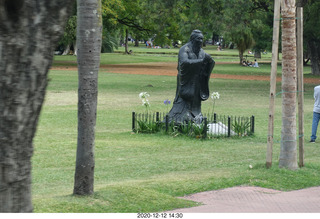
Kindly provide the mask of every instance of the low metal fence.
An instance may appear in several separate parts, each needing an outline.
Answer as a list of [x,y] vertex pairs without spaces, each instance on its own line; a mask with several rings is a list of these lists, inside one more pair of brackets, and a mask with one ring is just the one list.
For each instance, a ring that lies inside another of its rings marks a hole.
[[177,132],[188,135],[193,135],[197,137],[205,138],[210,137],[221,137],[241,136],[239,137],[248,136],[254,134],[255,125],[254,127],[255,119],[254,115],[250,117],[238,116],[229,116],[213,114],[203,114],[203,121],[199,124],[192,123],[191,121],[187,121],[183,124],[178,124],[173,121],[169,123],[169,121],[167,113],[162,113],[158,112],[152,113],[140,113],[132,112],[132,131],[136,132],[145,133],[155,133],[161,131],[168,133]]

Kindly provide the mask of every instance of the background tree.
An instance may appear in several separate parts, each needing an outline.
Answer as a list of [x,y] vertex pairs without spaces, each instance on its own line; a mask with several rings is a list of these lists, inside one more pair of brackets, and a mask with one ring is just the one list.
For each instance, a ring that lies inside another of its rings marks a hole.
[[221,34],[225,24],[222,23],[224,10],[223,5],[223,1],[219,0],[201,0],[197,1],[193,0],[183,0],[179,3],[181,4],[182,12],[180,23],[179,23],[181,35],[184,43],[189,40],[189,36],[193,29],[197,29],[201,30],[204,34],[205,40],[212,39],[213,33],[217,34]]
[[100,59],[102,35],[102,23],[101,0],[77,0],[77,30],[78,52],[77,58],[78,64],[79,85],[78,92],[78,136],[75,177],[74,188],[74,194],[79,195],[89,195],[93,193],[94,187],[94,169],[95,165],[94,156],[95,132],[97,106],[98,84],[98,74],[100,63]]
[[103,29],[102,46],[102,52],[106,52],[109,53],[114,51],[114,48],[118,49],[119,43],[118,37],[118,33],[113,33],[113,34],[108,31],[107,28],[105,28]]
[[33,208],[31,198],[31,159],[33,152],[33,139],[35,134],[41,108],[43,103],[48,82],[47,74],[52,62],[54,49],[60,37],[63,33],[63,28],[70,13],[74,0],[53,0],[49,1],[25,0],[2,0],[0,3],[0,146],[0,212],[32,212]]
[[146,1],[146,2],[143,6],[145,13],[142,19],[149,20],[153,21],[149,25],[149,38],[152,38],[154,41],[154,45],[161,46],[161,47],[170,46],[175,42],[181,40],[181,37],[179,24],[181,13],[181,6],[180,2],[176,1],[171,1],[165,0],[163,1],[155,0]]
[[143,19],[143,16],[145,16],[145,12],[143,10],[142,6],[145,1],[139,0],[113,0],[109,1],[105,0],[102,0],[104,20],[108,25],[121,30],[122,34],[126,36],[124,41],[125,47],[125,53],[127,54],[129,53],[128,48],[128,41],[129,35],[132,30],[137,30],[142,32],[145,31],[149,31],[148,27],[151,21],[150,19]]
[[68,20],[66,25],[64,34],[62,38],[59,42],[59,46],[63,48],[62,56],[63,55],[68,55],[70,52],[71,47],[73,46],[74,53],[76,56],[76,30],[77,24],[76,26],[77,21],[77,17],[76,15],[72,15]]
[[243,55],[246,50],[251,48],[254,43],[253,34],[252,35],[251,24],[252,14],[248,12],[253,5],[251,1],[239,0],[235,5],[234,1],[226,0],[224,3],[224,20],[226,27],[224,34],[229,40],[236,44],[236,48],[238,49],[239,53],[240,65],[243,60]]
[[320,16],[319,12],[320,8],[320,2],[315,0],[309,0],[307,4],[304,7],[304,41],[306,45],[308,53],[308,55],[311,61],[311,73],[315,75],[320,75]]
[[254,53],[254,57],[257,58],[261,58],[261,52],[265,50],[271,50],[272,46],[273,21],[273,10],[274,6],[273,1],[269,1],[265,0],[263,1],[254,1],[254,3],[251,10],[253,13],[251,24],[251,28],[253,36],[255,42],[252,49]]

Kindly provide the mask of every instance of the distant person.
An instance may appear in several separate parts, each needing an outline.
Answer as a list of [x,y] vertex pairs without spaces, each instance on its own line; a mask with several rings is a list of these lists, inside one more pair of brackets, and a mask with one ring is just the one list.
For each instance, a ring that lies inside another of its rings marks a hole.
[[257,60],[255,59],[253,66],[254,67],[259,67]]
[[315,143],[317,136],[316,137],[318,125],[320,118],[320,85],[319,85],[314,88],[314,97],[315,101],[313,111],[312,131],[312,133],[310,143]]

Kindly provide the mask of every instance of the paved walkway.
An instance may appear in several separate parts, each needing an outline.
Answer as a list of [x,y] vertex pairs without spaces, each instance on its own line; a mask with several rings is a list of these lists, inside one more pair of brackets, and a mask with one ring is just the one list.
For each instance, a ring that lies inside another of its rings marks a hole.
[[201,206],[183,209],[177,209],[170,212],[185,213],[320,213],[320,187],[314,187],[306,189],[285,192],[257,187],[251,187],[239,186],[241,187],[236,187],[200,193],[187,196],[181,198],[194,201],[204,204]]

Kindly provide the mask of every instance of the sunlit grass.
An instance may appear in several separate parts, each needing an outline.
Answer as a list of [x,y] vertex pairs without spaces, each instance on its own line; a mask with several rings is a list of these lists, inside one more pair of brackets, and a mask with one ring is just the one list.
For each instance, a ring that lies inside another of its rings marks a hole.
[[[179,199],[176,197],[198,192],[241,185],[251,185],[284,190],[291,190],[320,185],[320,163],[319,159],[320,147],[316,144],[306,144],[311,133],[311,127],[313,103],[313,85],[305,84],[305,160],[306,166],[296,171],[292,171],[278,168],[281,133],[281,95],[277,95],[276,102],[273,163],[272,169],[265,169],[265,159],[268,123],[269,81],[250,81],[217,79],[209,80],[210,91],[220,92],[220,97],[215,106],[216,113],[222,115],[255,116],[255,136],[245,138],[221,138],[206,140],[193,139],[181,136],[177,137],[163,134],[132,134],[131,129],[131,111],[141,112],[145,111],[137,94],[143,91],[149,92],[152,111],[167,111],[162,101],[166,99],[173,100],[176,90],[176,77],[116,74],[102,70],[99,75],[99,87],[95,150],[95,195],[88,197],[72,196],[77,138],[77,95],[78,77],[76,71],[64,71],[52,70],[49,75],[50,81],[34,144],[35,148],[33,159],[33,201],[36,212],[155,212],[198,205],[195,203]],[[258,70],[243,67],[232,65],[217,65],[214,71],[226,74],[252,74],[267,75],[269,69],[267,65]],[[121,54],[111,55],[103,54],[103,59],[108,63],[113,56],[116,61]],[[202,104],[203,112],[209,111],[212,105],[209,100]],[[146,60],[132,56],[127,57],[133,61]],[[277,91],[281,90],[281,84],[277,83]],[[64,60],[76,58],[67,56]]]

